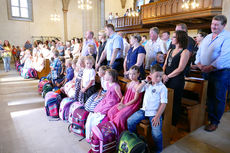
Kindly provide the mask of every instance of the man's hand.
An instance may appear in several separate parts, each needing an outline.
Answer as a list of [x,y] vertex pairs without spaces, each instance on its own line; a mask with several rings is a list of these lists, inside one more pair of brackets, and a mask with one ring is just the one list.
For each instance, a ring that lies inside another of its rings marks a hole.
[[211,65],[207,66],[203,66],[201,70],[203,72],[208,73],[214,70],[216,70],[214,69],[216,68]]
[[160,125],[160,121],[159,117],[156,117],[156,116],[152,118],[152,125],[155,127]]

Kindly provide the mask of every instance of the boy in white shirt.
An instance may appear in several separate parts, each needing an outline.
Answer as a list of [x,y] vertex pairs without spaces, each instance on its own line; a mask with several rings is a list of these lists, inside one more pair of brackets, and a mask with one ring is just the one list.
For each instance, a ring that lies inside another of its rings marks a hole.
[[128,118],[127,123],[128,130],[131,132],[136,132],[136,125],[137,125],[144,119],[149,118],[150,124],[151,122],[152,135],[155,145],[156,146],[154,152],[158,153],[162,151],[163,146],[162,131],[162,113],[164,112],[167,102],[167,90],[166,86],[162,83],[163,70],[159,64],[157,64],[152,67],[151,68],[151,73],[150,75],[146,77],[146,79],[142,81],[137,90],[138,93],[145,91],[144,99],[143,101],[143,105],[141,109],[133,114],[132,116]]

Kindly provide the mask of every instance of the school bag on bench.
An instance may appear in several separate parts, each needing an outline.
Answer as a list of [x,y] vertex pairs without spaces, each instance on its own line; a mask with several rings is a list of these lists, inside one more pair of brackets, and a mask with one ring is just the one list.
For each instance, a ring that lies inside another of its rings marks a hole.
[[73,114],[76,109],[83,106],[84,105],[79,102],[75,101],[76,102],[71,103],[69,111],[69,115],[68,120],[71,124],[73,120]]
[[85,137],[85,125],[87,118],[89,114],[90,113],[83,108],[85,107],[80,107],[76,109],[75,109],[72,116],[72,122],[69,126],[68,128],[69,132],[73,132],[75,134],[79,135],[83,137]]
[[114,151],[116,150],[117,132],[117,131],[116,127],[112,121],[108,121],[108,122],[101,123],[96,126],[95,125],[92,129],[92,133],[91,144],[91,148],[88,153],[105,153],[109,152]]
[[46,115],[51,117],[54,118],[59,118],[59,108],[61,100],[61,99],[60,95],[52,91],[51,91],[47,93],[45,97],[45,105]]
[[45,98],[45,96],[50,90],[51,92],[53,88],[51,84],[50,83],[46,83],[43,87],[42,92],[42,97]]
[[120,136],[119,141],[119,143],[117,147],[118,153],[143,153],[147,152],[146,148],[146,143],[142,140],[134,133],[128,131],[124,131]]
[[69,112],[70,106],[73,102],[74,100],[68,97],[67,97],[63,99],[62,99],[59,110],[59,118],[63,120],[67,120],[68,122]]
[[28,71],[29,78],[37,78],[37,71],[33,68],[29,68]]
[[42,80],[41,80],[38,85],[38,93],[41,94],[42,94],[42,90],[44,85],[47,83],[48,83],[50,82],[46,79]]

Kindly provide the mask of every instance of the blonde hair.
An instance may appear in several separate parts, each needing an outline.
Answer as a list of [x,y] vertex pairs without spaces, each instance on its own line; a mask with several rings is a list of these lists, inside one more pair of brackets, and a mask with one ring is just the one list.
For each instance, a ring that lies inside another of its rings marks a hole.
[[72,65],[72,60],[70,59],[66,59],[66,64],[71,65]]
[[105,30],[101,30],[100,29],[99,34],[101,34],[103,38],[106,38],[106,35]]
[[89,49],[93,49],[94,51],[94,45],[90,45],[92,44],[88,45]]
[[95,60],[93,56],[91,56],[89,55],[85,57],[85,61],[92,61],[93,64],[95,64]]

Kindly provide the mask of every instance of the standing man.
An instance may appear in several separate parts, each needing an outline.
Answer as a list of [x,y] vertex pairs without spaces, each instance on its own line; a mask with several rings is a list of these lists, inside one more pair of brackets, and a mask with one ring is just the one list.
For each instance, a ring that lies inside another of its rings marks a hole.
[[145,69],[150,69],[150,66],[152,62],[156,60],[156,56],[157,52],[161,51],[164,52],[163,49],[164,51],[163,47],[163,43],[161,39],[160,39],[158,35],[159,35],[159,29],[156,27],[154,27],[150,29],[149,34],[150,39],[148,41],[145,46],[146,53],[145,64]]
[[105,32],[108,37],[106,45],[104,50],[101,56],[99,61],[96,65],[96,69],[98,69],[100,66],[102,62],[106,57],[107,60],[107,65],[114,69],[118,71],[122,70],[123,66],[123,47],[124,49],[123,42],[123,38],[116,33],[115,30],[114,26],[111,24],[107,24],[105,27]]
[[211,132],[216,130],[223,114],[225,108],[226,94],[227,90],[230,91],[230,33],[224,30],[227,23],[227,18],[223,15],[218,15],[212,18],[211,29],[212,33],[205,37],[199,47],[196,57],[195,63],[199,68],[203,72],[208,73],[208,91],[207,102],[208,118],[211,124],[206,125],[205,130]]
[[93,38],[94,37],[94,33],[91,31],[87,31],[85,35],[86,40],[84,41],[82,50],[81,55],[84,56],[88,56],[89,55],[88,48],[89,45],[93,45],[94,47],[94,52],[96,55],[96,51],[97,47],[95,42]]
[[161,37],[162,41],[164,42],[165,46],[164,46],[166,51],[168,51],[170,45],[172,40],[170,38],[170,32],[168,31],[163,31]]

